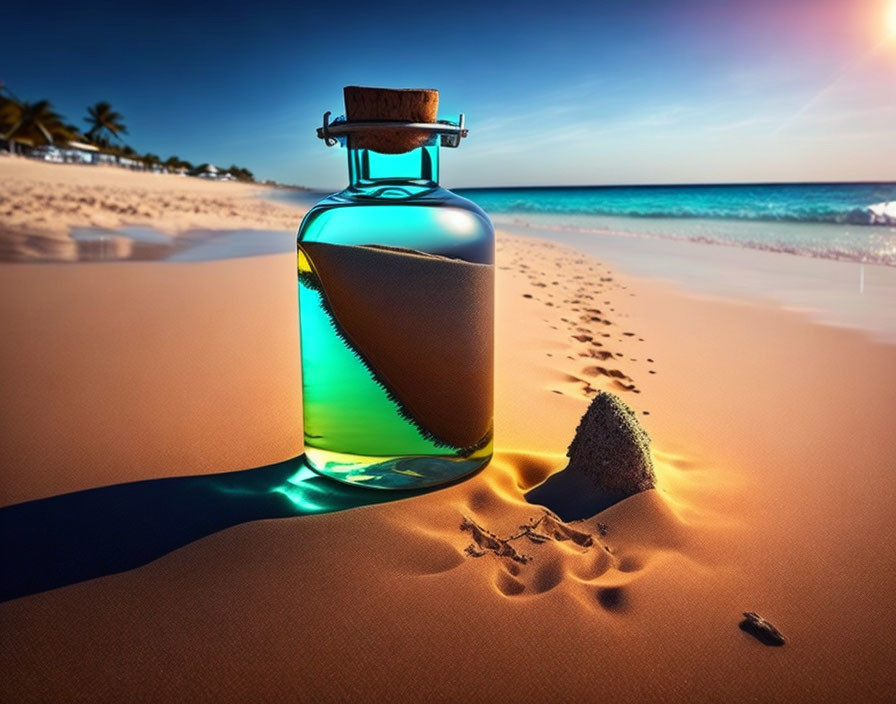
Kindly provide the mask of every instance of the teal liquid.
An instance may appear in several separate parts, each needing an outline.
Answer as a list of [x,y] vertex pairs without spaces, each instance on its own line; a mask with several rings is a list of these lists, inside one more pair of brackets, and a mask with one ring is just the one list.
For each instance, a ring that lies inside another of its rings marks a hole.
[[492,453],[492,440],[472,453],[459,448],[438,444],[427,436],[407,415],[339,333],[331,312],[326,308],[318,285],[307,285],[316,278],[304,254],[301,250],[298,256],[300,328],[301,332],[306,463],[318,472],[346,482],[382,488],[413,488],[430,486],[473,472],[488,462]]

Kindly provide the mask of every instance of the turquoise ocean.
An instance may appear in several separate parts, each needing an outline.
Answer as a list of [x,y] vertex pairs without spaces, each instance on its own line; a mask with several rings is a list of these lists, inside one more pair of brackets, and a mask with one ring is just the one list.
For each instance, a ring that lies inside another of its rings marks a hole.
[[748,248],[828,259],[896,266],[896,182],[886,183],[705,185],[655,186],[591,186],[467,189],[451,189],[483,207],[497,224],[526,226],[537,229],[678,240]]

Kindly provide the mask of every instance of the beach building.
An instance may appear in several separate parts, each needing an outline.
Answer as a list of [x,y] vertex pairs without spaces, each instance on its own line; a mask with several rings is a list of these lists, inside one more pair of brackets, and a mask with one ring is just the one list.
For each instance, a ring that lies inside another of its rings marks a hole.
[[99,153],[99,149],[94,145],[82,142],[74,141],[69,141],[65,148],[59,149],[66,163],[72,163],[91,164],[95,163],[95,156]]
[[70,163],[89,164],[98,163],[96,158],[99,154],[99,150],[95,145],[74,141],[67,142],[64,146],[52,144],[46,144],[34,146],[30,140],[19,139],[15,140],[22,149],[21,153],[28,157],[52,163]]
[[65,161],[61,150],[53,145],[41,145],[36,147],[31,148],[26,152],[29,157],[52,163],[64,163]]
[[15,135],[8,139],[2,140],[2,144],[5,150],[15,154],[27,154],[29,149],[33,147],[34,145],[33,141],[27,138]]
[[192,175],[202,178],[218,180],[220,176],[219,170],[213,164],[205,164],[195,171],[194,171]]

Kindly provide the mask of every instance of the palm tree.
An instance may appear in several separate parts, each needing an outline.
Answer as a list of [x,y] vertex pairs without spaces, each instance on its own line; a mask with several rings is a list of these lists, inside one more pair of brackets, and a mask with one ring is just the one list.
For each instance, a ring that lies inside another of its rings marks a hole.
[[182,160],[177,155],[172,155],[162,164],[170,171],[177,171],[181,169],[188,170],[188,171],[193,169],[193,165],[188,161]]
[[76,137],[63,122],[63,117],[54,110],[52,105],[47,99],[34,102],[20,101],[9,94],[0,96],[0,129],[2,129],[2,138],[10,143],[10,149],[15,141],[29,142],[33,145],[44,144],[53,144],[58,141],[67,141]]
[[[0,94],[0,137],[7,139],[6,135],[11,130],[18,120],[18,107],[12,99]],[[10,151],[14,150],[14,145],[11,140],[8,144]]]
[[232,165],[225,173],[230,173],[236,178],[243,181],[254,181],[254,176],[252,172],[243,167],[239,167],[236,165]]
[[108,135],[116,139],[120,139],[120,134],[127,134],[127,130],[123,122],[123,115],[113,110],[108,102],[103,101],[88,107],[88,117],[83,119],[90,124],[90,128],[86,134],[87,139],[94,140]]
[[79,127],[75,125],[71,124],[67,124],[63,127],[72,135],[72,139],[78,141],[84,141],[84,136]]
[[151,170],[153,166],[161,163],[160,157],[151,153],[147,153],[143,155],[138,157],[138,160],[142,162],[143,166]]

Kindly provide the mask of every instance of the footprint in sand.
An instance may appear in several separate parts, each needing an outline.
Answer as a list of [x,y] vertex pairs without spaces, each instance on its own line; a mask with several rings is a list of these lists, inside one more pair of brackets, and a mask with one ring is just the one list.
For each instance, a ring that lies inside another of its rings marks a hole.
[[583,373],[592,376],[606,376],[610,378],[614,387],[620,390],[629,391],[636,393],[641,393],[636,387],[635,383],[630,377],[620,370],[616,369],[610,369],[600,366],[589,366],[583,370]]
[[467,555],[474,558],[483,557],[488,553],[520,563],[525,564],[530,561],[531,557],[517,550],[510,542],[522,536],[516,535],[503,539],[479,525],[469,517],[464,517],[460,525],[460,530],[470,532],[473,542],[464,550]]
[[[600,360],[610,359],[614,357],[614,353],[606,350],[589,349],[587,352],[580,353],[580,356],[589,357]],[[592,345],[603,345],[599,342],[592,342]]]
[[614,586],[610,587],[602,587],[597,589],[596,597],[599,604],[608,611],[615,612],[623,612],[628,609],[629,603],[627,588],[622,586]]
[[627,556],[620,559],[617,568],[621,572],[636,572],[643,568],[643,561],[637,557],[631,556]]
[[494,492],[486,489],[479,489],[472,491],[469,497],[468,504],[473,511],[482,512],[494,507],[498,502],[498,497]]
[[538,594],[546,592],[559,585],[565,575],[565,571],[560,560],[555,559],[537,567],[529,587],[533,593]]
[[[520,526],[519,530],[507,538],[502,538],[475,523],[472,519],[464,517],[460,529],[470,533],[474,541],[465,550],[466,555],[473,558],[484,558],[491,554],[501,560],[493,579],[496,589],[505,596],[534,595],[550,591],[567,579],[587,584],[613,569],[615,559],[598,537],[561,521],[548,512]],[[600,535],[604,534],[607,527],[599,523]],[[628,571],[633,571],[631,564]]]
[[617,379],[630,380],[630,377],[620,370],[616,369],[610,369],[600,366],[588,366],[582,372],[591,376],[597,376],[602,375]]
[[518,595],[524,592],[526,588],[524,584],[506,571],[502,570],[498,574],[495,581],[495,585],[502,594],[509,597]]

